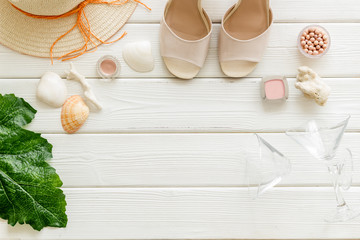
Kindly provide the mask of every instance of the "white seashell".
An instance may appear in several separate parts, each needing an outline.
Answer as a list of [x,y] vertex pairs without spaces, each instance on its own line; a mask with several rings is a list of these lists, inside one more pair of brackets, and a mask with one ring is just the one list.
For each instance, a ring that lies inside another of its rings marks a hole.
[[123,50],[123,57],[126,63],[134,70],[138,72],[149,72],[153,70],[154,66],[154,59],[152,55],[151,43],[148,41],[140,41],[138,42],[130,43],[125,46]]
[[76,95],[74,95],[67,99],[62,108],[61,117],[61,121],[63,128],[66,132],[71,134],[74,133],[80,129],[81,127],[86,121],[88,117],[89,113],[89,109],[88,107],[80,96]]
[[36,93],[39,100],[55,108],[57,108],[61,107],[64,103],[66,99],[67,94],[67,90],[65,82],[58,74],[51,72],[46,72],[41,78],[37,87],[37,93]]

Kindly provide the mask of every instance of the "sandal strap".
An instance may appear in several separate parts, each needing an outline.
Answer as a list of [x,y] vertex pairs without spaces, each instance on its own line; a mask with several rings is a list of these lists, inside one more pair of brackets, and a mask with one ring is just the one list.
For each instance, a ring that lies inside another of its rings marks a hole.
[[210,31],[204,38],[197,40],[186,40],[181,38],[174,33],[170,28],[166,22],[164,18],[162,18],[160,26],[160,53],[162,57],[179,59],[185,61],[189,62],[201,68],[204,64],[208,51],[210,43],[210,39],[212,31],[212,26]]
[[[273,24],[273,20],[272,21],[269,27],[263,33],[256,37],[248,40],[240,40],[233,37],[228,33],[226,31],[224,27],[224,22],[222,22],[220,33],[219,44],[219,61],[222,62],[235,61],[239,60],[255,62],[257,63],[260,62],[267,47],[267,44],[270,36],[270,32]],[[272,12],[270,8],[271,19],[273,19],[272,14]]]

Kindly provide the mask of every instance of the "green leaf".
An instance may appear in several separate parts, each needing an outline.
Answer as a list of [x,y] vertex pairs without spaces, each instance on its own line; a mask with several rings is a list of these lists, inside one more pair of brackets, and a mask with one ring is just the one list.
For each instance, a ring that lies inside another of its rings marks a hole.
[[40,230],[47,226],[56,227],[66,227],[67,223],[65,196],[60,188],[62,186],[62,182],[56,172],[46,161],[52,158],[52,145],[39,134],[21,128],[32,121],[36,112],[24,99],[18,98],[13,94],[2,96],[0,93],[0,217],[7,220],[9,224],[13,226],[17,223],[23,224],[26,223],[32,226],[36,230]]
[[0,126],[3,126],[16,125],[21,127],[30,123],[34,118],[37,111],[28,104],[24,99],[15,97],[15,95],[13,94],[9,94],[2,96],[0,93]]

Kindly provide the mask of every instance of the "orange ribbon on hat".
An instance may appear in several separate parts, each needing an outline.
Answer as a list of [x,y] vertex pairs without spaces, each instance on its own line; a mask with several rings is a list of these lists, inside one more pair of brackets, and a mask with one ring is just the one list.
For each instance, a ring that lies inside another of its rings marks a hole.
[[[58,60],[66,61],[72,59],[76,58],[88,52],[93,52],[97,50],[97,45],[92,38],[94,38],[103,44],[110,44],[118,41],[124,37],[128,33],[124,32],[122,36],[115,40],[110,42],[104,41],[99,38],[92,32],[90,27],[90,23],[85,13],[84,8],[89,4],[100,4],[115,5],[119,6],[127,3],[131,0],[115,0],[111,1],[101,0],[85,0],[72,10],[66,13],[60,15],[54,16],[49,16],[37,15],[29,13],[24,11],[12,4],[13,7],[25,15],[33,18],[46,19],[52,20],[53,19],[58,19],[68,17],[76,13],[77,13],[77,19],[75,24],[69,30],[54,41],[50,49],[50,55],[52,65],[53,63],[53,51],[56,44],[63,38],[71,32],[72,32],[77,26],[84,39],[84,44],[83,46],[68,53],[59,57]],[[93,43],[96,49],[92,51],[88,51],[88,46],[89,42]],[[146,5],[138,0],[132,0],[144,6],[149,10],[152,10]]]

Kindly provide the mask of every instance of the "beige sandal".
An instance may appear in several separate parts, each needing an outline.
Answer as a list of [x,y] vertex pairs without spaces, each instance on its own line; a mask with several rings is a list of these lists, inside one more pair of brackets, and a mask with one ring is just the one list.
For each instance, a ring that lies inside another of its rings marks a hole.
[[201,0],[169,0],[165,8],[164,16],[161,22],[160,33],[160,52],[169,71],[176,76],[183,79],[192,79],[198,74],[204,63],[208,52],[212,27],[211,21],[204,10],[202,9]]
[[219,47],[219,59],[222,70],[227,76],[234,77],[243,77],[252,72],[260,61],[266,49],[273,20],[272,12],[269,6],[269,0],[239,0],[237,4],[230,8],[225,15],[222,22],[222,27],[220,32]]

